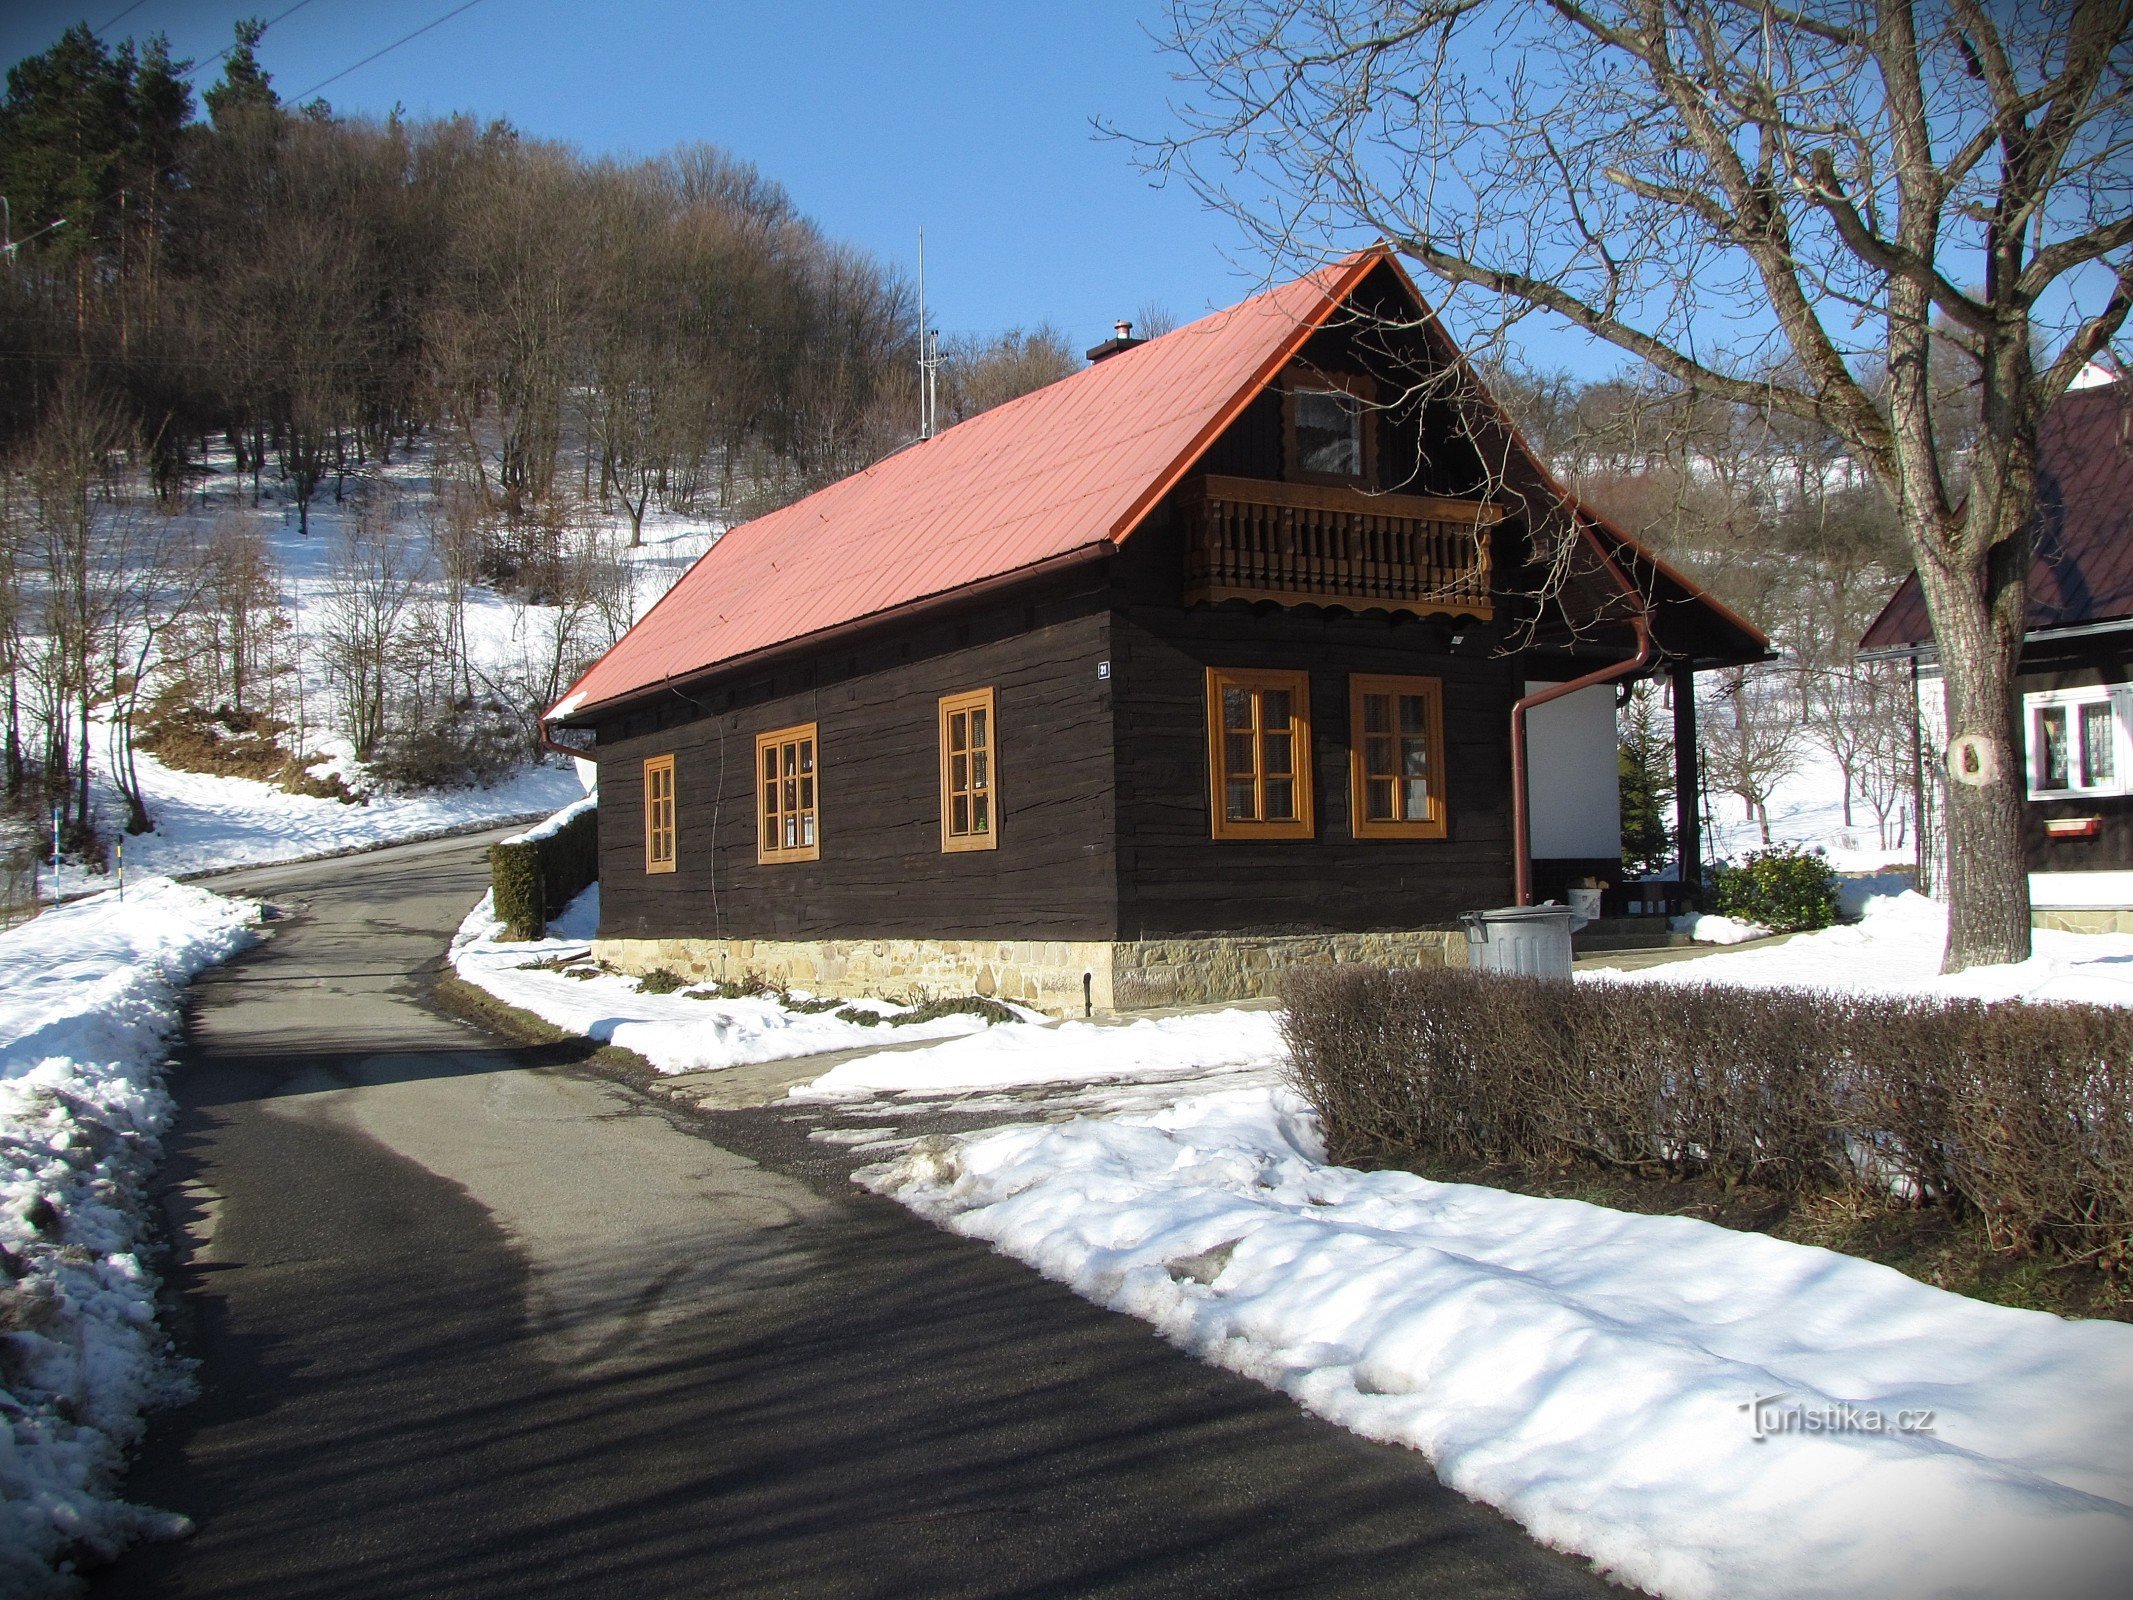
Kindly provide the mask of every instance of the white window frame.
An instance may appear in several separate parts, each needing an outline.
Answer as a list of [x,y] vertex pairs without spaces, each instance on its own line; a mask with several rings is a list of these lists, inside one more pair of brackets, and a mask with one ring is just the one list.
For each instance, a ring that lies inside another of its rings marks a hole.
[[[2123,795],[2133,791],[2128,765],[2133,762],[2133,684],[2108,684],[2030,693],[2023,696],[2023,728],[2027,793],[2030,799],[2080,798]],[[2093,784],[2080,783],[2083,747],[2081,742],[2082,708],[2106,703],[2111,709],[2112,749],[2112,777]],[[2040,714],[2048,708],[2064,708],[2068,721],[2068,785],[2057,787],[2045,787],[2043,770],[2044,748],[2038,733]]]

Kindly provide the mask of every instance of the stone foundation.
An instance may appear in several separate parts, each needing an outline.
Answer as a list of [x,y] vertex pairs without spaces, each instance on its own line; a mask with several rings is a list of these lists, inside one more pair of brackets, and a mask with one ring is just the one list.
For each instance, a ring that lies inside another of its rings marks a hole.
[[1272,995],[1285,967],[1339,964],[1422,967],[1466,964],[1466,936],[1455,929],[1371,933],[1190,937],[1126,941],[868,939],[796,941],[737,939],[596,939],[594,959],[638,976],[663,968],[694,980],[740,981],[752,976],[771,983],[842,998],[979,995],[1017,1002],[1056,1017],[1210,1002]]

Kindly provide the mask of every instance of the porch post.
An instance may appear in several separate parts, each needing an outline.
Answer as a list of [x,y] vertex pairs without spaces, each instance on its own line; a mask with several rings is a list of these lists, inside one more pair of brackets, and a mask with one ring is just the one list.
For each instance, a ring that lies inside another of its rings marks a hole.
[[1700,775],[1693,661],[1683,659],[1672,664],[1678,878],[1686,895],[1699,895],[1703,854],[1700,821]]

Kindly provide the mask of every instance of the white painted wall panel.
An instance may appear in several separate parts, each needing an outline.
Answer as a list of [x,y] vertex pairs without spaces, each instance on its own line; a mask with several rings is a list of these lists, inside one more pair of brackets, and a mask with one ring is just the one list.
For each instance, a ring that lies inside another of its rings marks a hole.
[[[1612,858],[1620,855],[1620,811],[1618,745],[1613,685],[1603,683],[1532,709],[1527,716],[1528,783],[1531,811],[1531,853],[1536,858]],[[1549,686],[1528,682],[1527,694]]]

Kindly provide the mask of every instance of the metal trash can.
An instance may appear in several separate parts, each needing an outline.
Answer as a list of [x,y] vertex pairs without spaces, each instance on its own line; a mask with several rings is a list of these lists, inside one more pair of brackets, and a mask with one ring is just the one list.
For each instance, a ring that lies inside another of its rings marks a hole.
[[1565,979],[1572,978],[1572,911],[1566,906],[1552,904],[1540,906],[1508,907],[1465,913],[1462,918],[1469,943],[1469,966],[1474,969],[1534,977]]

